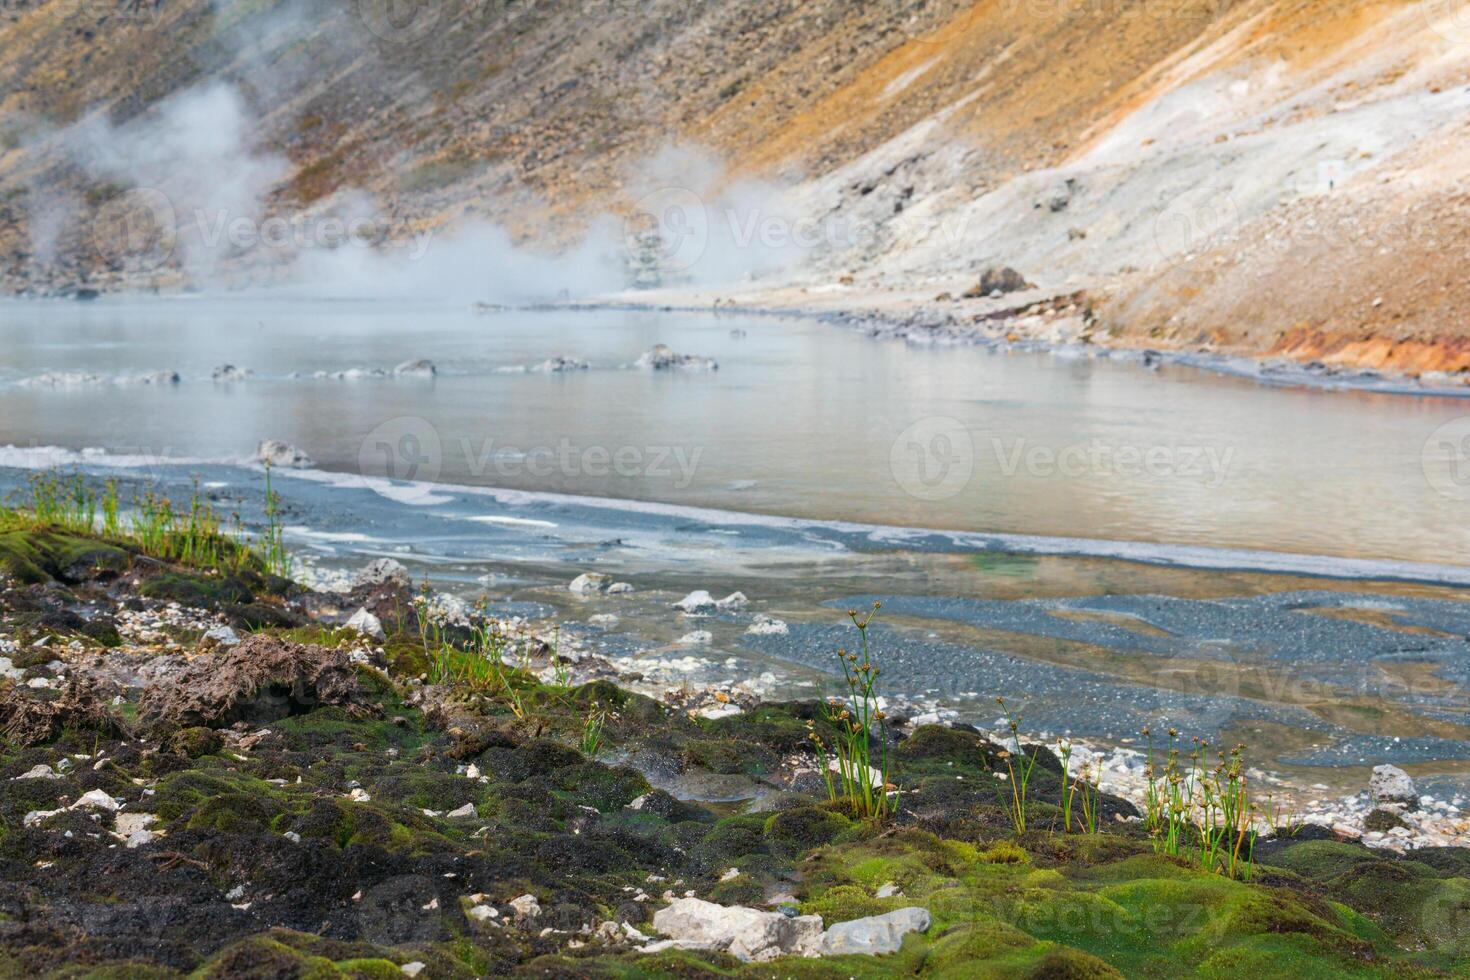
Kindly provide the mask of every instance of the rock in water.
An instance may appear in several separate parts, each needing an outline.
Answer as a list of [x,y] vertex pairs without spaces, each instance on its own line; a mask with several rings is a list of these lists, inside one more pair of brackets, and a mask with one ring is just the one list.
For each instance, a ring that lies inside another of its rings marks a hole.
[[635,362],[636,367],[658,370],[694,370],[713,371],[718,369],[718,365],[713,359],[677,353],[664,344],[657,344]]
[[685,598],[674,604],[674,607],[686,613],[696,614],[709,612],[716,608],[716,603],[708,591],[702,590],[697,590],[688,594]]
[[401,563],[391,558],[379,558],[369,563],[355,575],[352,581],[352,588],[373,587],[385,584],[407,588],[412,588],[412,580],[409,572]]
[[1419,802],[1417,790],[1410,776],[1403,770],[1391,765],[1382,765],[1374,767],[1369,786],[1370,795],[1379,804],[1395,805],[1411,810],[1417,808]]
[[569,584],[569,591],[578,595],[589,595],[598,594],[608,591],[612,583],[611,576],[601,573],[592,572],[579,575]]
[[430,378],[437,376],[437,369],[433,362],[426,359],[419,359],[402,362],[393,369],[394,376],[405,377]]
[[316,462],[307,454],[298,448],[276,440],[265,440],[260,443],[257,449],[257,458],[263,463],[273,467],[301,469],[313,467]]
[[535,372],[550,373],[558,373],[590,370],[589,362],[575,358],[566,356],[556,356],[534,366],[531,370]]
[[745,609],[749,601],[747,597],[741,592],[737,591],[718,601],[714,604],[722,611],[730,612],[739,611]]
[[858,954],[879,955],[897,952],[901,947],[904,936],[912,932],[925,932],[931,923],[930,913],[923,908],[911,907],[876,916],[835,924],[821,938],[819,953],[824,956]]
[[254,377],[254,372],[250,369],[237,367],[231,364],[225,364],[217,367],[212,371],[212,380],[221,383],[241,382],[246,381]]
[[656,930],[678,942],[704,948],[723,950],[745,962],[761,962],[787,955],[814,955],[821,936],[822,921],[819,915],[788,917],[778,912],[768,912],[742,907],[726,907],[694,898],[676,900],[653,916],[653,925]]

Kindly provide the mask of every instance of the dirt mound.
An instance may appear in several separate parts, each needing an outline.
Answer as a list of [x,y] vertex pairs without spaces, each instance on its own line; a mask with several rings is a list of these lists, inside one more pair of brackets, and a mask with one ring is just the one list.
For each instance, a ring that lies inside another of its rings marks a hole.
[[227,652],[201,657],[165,682],[145,690],[138,713],[143,726],[151,730],[201,726],[215,728],[242,722],[262,724],[305,713],[324,705],[359,707],[364,699],[355,668],[344,651],[297,644],[262,634],[251,637]]
[[0,735],[10,742],[24,746],[46,743],[58,737],[64,729],[95,731],[109,737],[126,738],[127,734],[124,724],[110,713],[91,688],[72,682],[57,699],[46,700],[23,693],[21,688],[12,687],[0,693]]

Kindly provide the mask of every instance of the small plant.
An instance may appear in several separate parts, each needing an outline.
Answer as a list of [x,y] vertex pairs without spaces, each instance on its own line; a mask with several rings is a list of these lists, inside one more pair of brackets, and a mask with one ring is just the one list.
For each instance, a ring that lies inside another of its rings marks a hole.
[[1186,761],[1181,761],[1176,729],[1169,729],[1169,744],[1160,769],[1155,763],[1153,742],[1148,728],[1142,732],[1148,740],[1148,756],[1145,771],[1145,821],[1157,852],[1178,856],[1191,852],[1201,869],[1248,881],[1252,875],[1258,808],[1249,798],[1243,760],[1244,744],[1218,753],[1212,766],[1210,743],[1196,738]]
[[116,481],[108,480],[105,485],[104,491],[101,502],[102,508],[102,534],[106,537],[114,539],[121,538],[123,531],[120,516],[119,496]]
[[1078,786],[1078,780],[1072,778],[1070,762],[1074,749],[1073,743],[1058,737],[1058,755],[1061,761],[1063,778],[1065,785],[1062,798],[1063,820],[1063,835],[1069,833],[1072,825],[1072,815],[1074,796]]
[[284,530],[279,518],[280,497],[273,489],[271,479],[271,465],[265,463],[265,508],[266,526],[258,539],[257,546],[263,564],[268,572],[289,579],[291,571],[291,561],[290,556],[284,545]]
[[1098,833],[1098,820],[1101,794],[1100,785],[1102,767],[1101,760],[1094,763],[1091,781],[1081,780],[1081,797],[1080,801],[1082,822],[1086,831],[1090,836]]
[[[1002,751],[999,756],[1006,762],[1011,795],[1006,807],[1016,835],[1024,834],[1027,828],[1029,783],[1037,760],[1037,753],[1033,752],[1028,755],[1022,747],[1019,734],[1019,719],[1014,715],[1003,697],[996,698],[1006,718],[1014,747],[1014,753],[1008,750]],[[1018,755],[1021,761],[1015,761]]]
[[[890,770],[885,715],[879,707],[878,682],[881,671],[872,660],[869,641],[869,626],[881,603],[877,602],[864,617],[850,610],[847,615],[859,631],[860,645],[856,654],[840,649],[837,653],[848,695],[825,705],[825,719],[831,730],[831,748],[811,722],[809,736],[818,751],[830,800],[847,804],[859,817],[885,818],[890,811],[890,793],[897,788],[889,781]],[[875,732],[882,754],[875,761],[872,749]]]
[[585,718],[580,744],[580,748],[583,754],[590,758],[595,758],[603,745],[604,731],[606,719],[606,714],[595,701]]

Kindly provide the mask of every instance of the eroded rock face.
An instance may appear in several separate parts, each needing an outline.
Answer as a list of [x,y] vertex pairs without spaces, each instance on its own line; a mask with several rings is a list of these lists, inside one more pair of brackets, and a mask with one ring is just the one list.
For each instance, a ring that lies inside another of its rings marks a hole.
[[827,956],[856,954],[881,955],[897,952],[901,948],[904,936],[912,932],[925,932],[931,923],[930,912],[921,908],[913,907],[898,910],[881,915],[835,924],[823,934],[819,949],[820,955]]
[[0,734],[8,741],[23,746],[40,744],[56,738],[64,728],[95,731],[110,737],[127,737],[123,723],[109,712],[102,701],[91,688],[73,682],[53,701],[23,694],[19,687],[12,687],[0,694]]
[[694,898],[676,900],[653,916],[654,928],[681,946],[722,950],[746,962],[762,962],[788,955],[815,955],[822,933],[821,916],[788,917],[778,912],[768,912],[742,907],[728,907]]
[[326,705],[353,705],[362,700],[356,670],[344,651],[293,643],[258,633],[226,652],[201,657],[171,677],[143,692],[138,715],[145,728],[155,730],[198,726],[219,728],[241,721],[260,725]]

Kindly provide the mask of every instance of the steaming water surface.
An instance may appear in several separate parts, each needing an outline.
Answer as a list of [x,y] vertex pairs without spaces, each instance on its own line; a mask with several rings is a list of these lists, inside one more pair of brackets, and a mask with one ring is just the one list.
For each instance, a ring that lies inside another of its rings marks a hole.
[[[261,438],[280,439],[302,448],[329,470],[875,524],[1251,549],[1456,564],[1470,542],[1464,495],[1426,479],[1426,456],[1439,452],[1435,431],[1468,411],[1464,401],[1273,388],[1178,367],[1152,373],[1133,363],[875,342],[827,325],[805,321],[613,312],[511,312],[481,316],[459,309],[348,303],[180,301],[0,305],[6,342],[0,357],[0,445],[85,447],[197,459],[246,457]],[[718,372],[653,371],[629,367],[654,343],[719,361]],[[437,378],[370,376],[419,357],[438,365]],[[591,369],[553,373],[529,369],[557,355],[586,360]],[[224,363],[255,372],[250,381],[216,384],[210,374]],[[135,375],[177,370],[178,385],[141,384]]]

